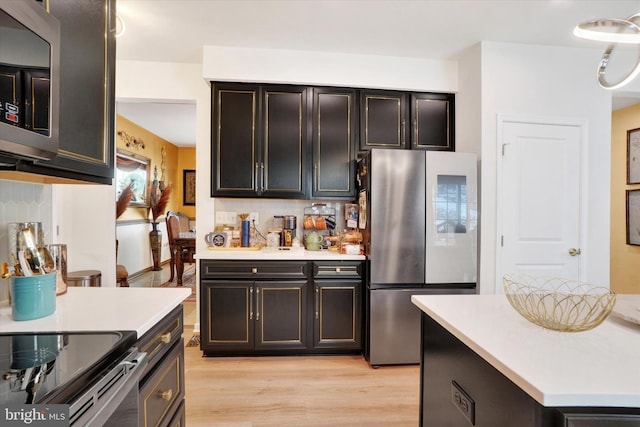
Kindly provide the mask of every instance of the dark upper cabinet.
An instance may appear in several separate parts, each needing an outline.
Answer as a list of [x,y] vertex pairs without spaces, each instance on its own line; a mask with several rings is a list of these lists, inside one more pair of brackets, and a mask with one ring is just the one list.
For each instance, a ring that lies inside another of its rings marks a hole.
[[455,110],[453,94],[421,93],[413,93],[411,96],[411,149],[418,149],[455,151],[455,129],[454,114]]
[[351,89],[333,88],[314,88],[312,103],[312,181],[311,198],[318,199],[331,199],[335,198],[350,199],[355,198],[355,143],[357,135],[357,128],[356,91]]
[[213,84],[212,89],[212,150],[211,155],[212,175],[211,196],[235,197],[251,197],[259,194],[259,133],[258,117],[259,97],[259,87],[250,85],[224,85]]
[[263,195],[271,197],[286,198],[305,198],[307,187],[306,175],[307,171],[308,124],[307,105],[307,89],[302,87],[290,87],[270,86],[262,89],[262,116],[263,156],[261,164],[261,190]]
[[254,197],[258,196],[278,198],[304,198],[306,192],[307,156],[307,89],[290,86],[262,86],[239,84],[213,84],[212,151],[212,196],[227,197]]
[[409,119],[408,110],[407,94],[402,92],[366,90],[360,93],[360,107],[359,111],[360,119],[360,151],[365,151],[374,148],[408,148],[406,138]]
[[360,90],[360,140],[359,151],[366,151],[372,148],[396,148],[455,151],[455,114],[454,95],[441,93],[414,93],[390,91]]
[[[4,170],[13,170],[87,182],[111,184],[114,168],[115,34],[115,0],[49,0],[46,6],[49,12],[59,20],[61,33],[60,66],[59,145],[57,156],[50,160],[20,161]],[[30,93],[24,94],[30,104],[25,112],[25,126],[41,126],[48,115],[48,111],[38,108],[48,90],[48,82],[32,73],[25,81],[25,86]]]

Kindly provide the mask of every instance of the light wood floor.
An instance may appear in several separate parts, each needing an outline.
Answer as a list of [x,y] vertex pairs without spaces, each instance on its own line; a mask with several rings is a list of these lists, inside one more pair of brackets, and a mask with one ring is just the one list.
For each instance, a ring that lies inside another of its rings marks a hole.
[[[419,365],[385,366],[376,369],[371,368],[362,356],[333,356],[217,358],[205,357],[197,346],[185,348],[186,427],[336,427],[416,427],[419,420]],[[193,336],[193,326],[195,322],[195,302],[184,302],[184,340],[186,345]],[[151,286],[165,279],[166,272],[153,272],[138,279],[132,286]]]
[[186,426],[191,427],[272,427],[295,426],[342,426],[397,427],[418,425],[419,397],[419,366],[388,366],[372,369],[361,356],[328,356],[229,358],[204,358],[198,347],[186,347],[185,352]]

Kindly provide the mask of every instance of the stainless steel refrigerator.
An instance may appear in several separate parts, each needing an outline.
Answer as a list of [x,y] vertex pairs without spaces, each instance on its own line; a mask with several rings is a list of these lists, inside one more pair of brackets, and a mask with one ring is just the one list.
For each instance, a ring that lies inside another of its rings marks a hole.
[[365,355],[371,366],[420,363],[420,311],[409,301],[412,294],[463,294],[476,293],[477,264],[477,159],[475,154],[433,151],[373,149],[358,164],[359,200],[364,242],[369,265],[366,298],[366,330]]

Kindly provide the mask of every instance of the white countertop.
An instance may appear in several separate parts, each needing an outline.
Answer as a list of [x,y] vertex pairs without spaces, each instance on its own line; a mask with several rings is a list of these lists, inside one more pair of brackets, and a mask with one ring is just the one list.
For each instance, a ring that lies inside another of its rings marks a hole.
[[109,287],[69,287],[67,293],[56,297],[56,310],[52,315],[38,319],[23,321],[14,321],[11,316],[11,306],[0,307],[0,333],[17,332],[60,332],[83,331],[135,330],[139,338],[168,314],[192,293],[190,288],[131,288]]
[[209,249],[206,251],[197,252],[195,257],[198,259],[245,260],[303,260],[307,261],[322,260],[364,260],[367,258],[363,255],[347,255],[332,251],[325,250],[315,251],[308,251],[303,248],[293,248],[289,250],[281,250],[270,248],[263,248],[259,250],[241,249]]
[[[546,329],[529,322],[512,308],[504,295],[413,295],[412,302],[487,361],[542,405],[551,407],[568,406],[640,407],[640,325],[611,316],[595,329],[582,332],[559,332]],[[640,307],[640,295],[618,295],[618,303],[623,301]]]

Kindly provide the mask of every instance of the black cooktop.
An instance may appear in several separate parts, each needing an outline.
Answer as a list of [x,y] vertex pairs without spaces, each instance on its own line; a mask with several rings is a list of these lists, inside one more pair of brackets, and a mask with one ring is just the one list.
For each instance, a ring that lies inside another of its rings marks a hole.
[[128,350],[136,343],[136,331],[107,331],[103,332],[35,333],[0,334],[0,405],[15,404],[70,403],[80,393],[99,378],[101,373],[120,361]]

